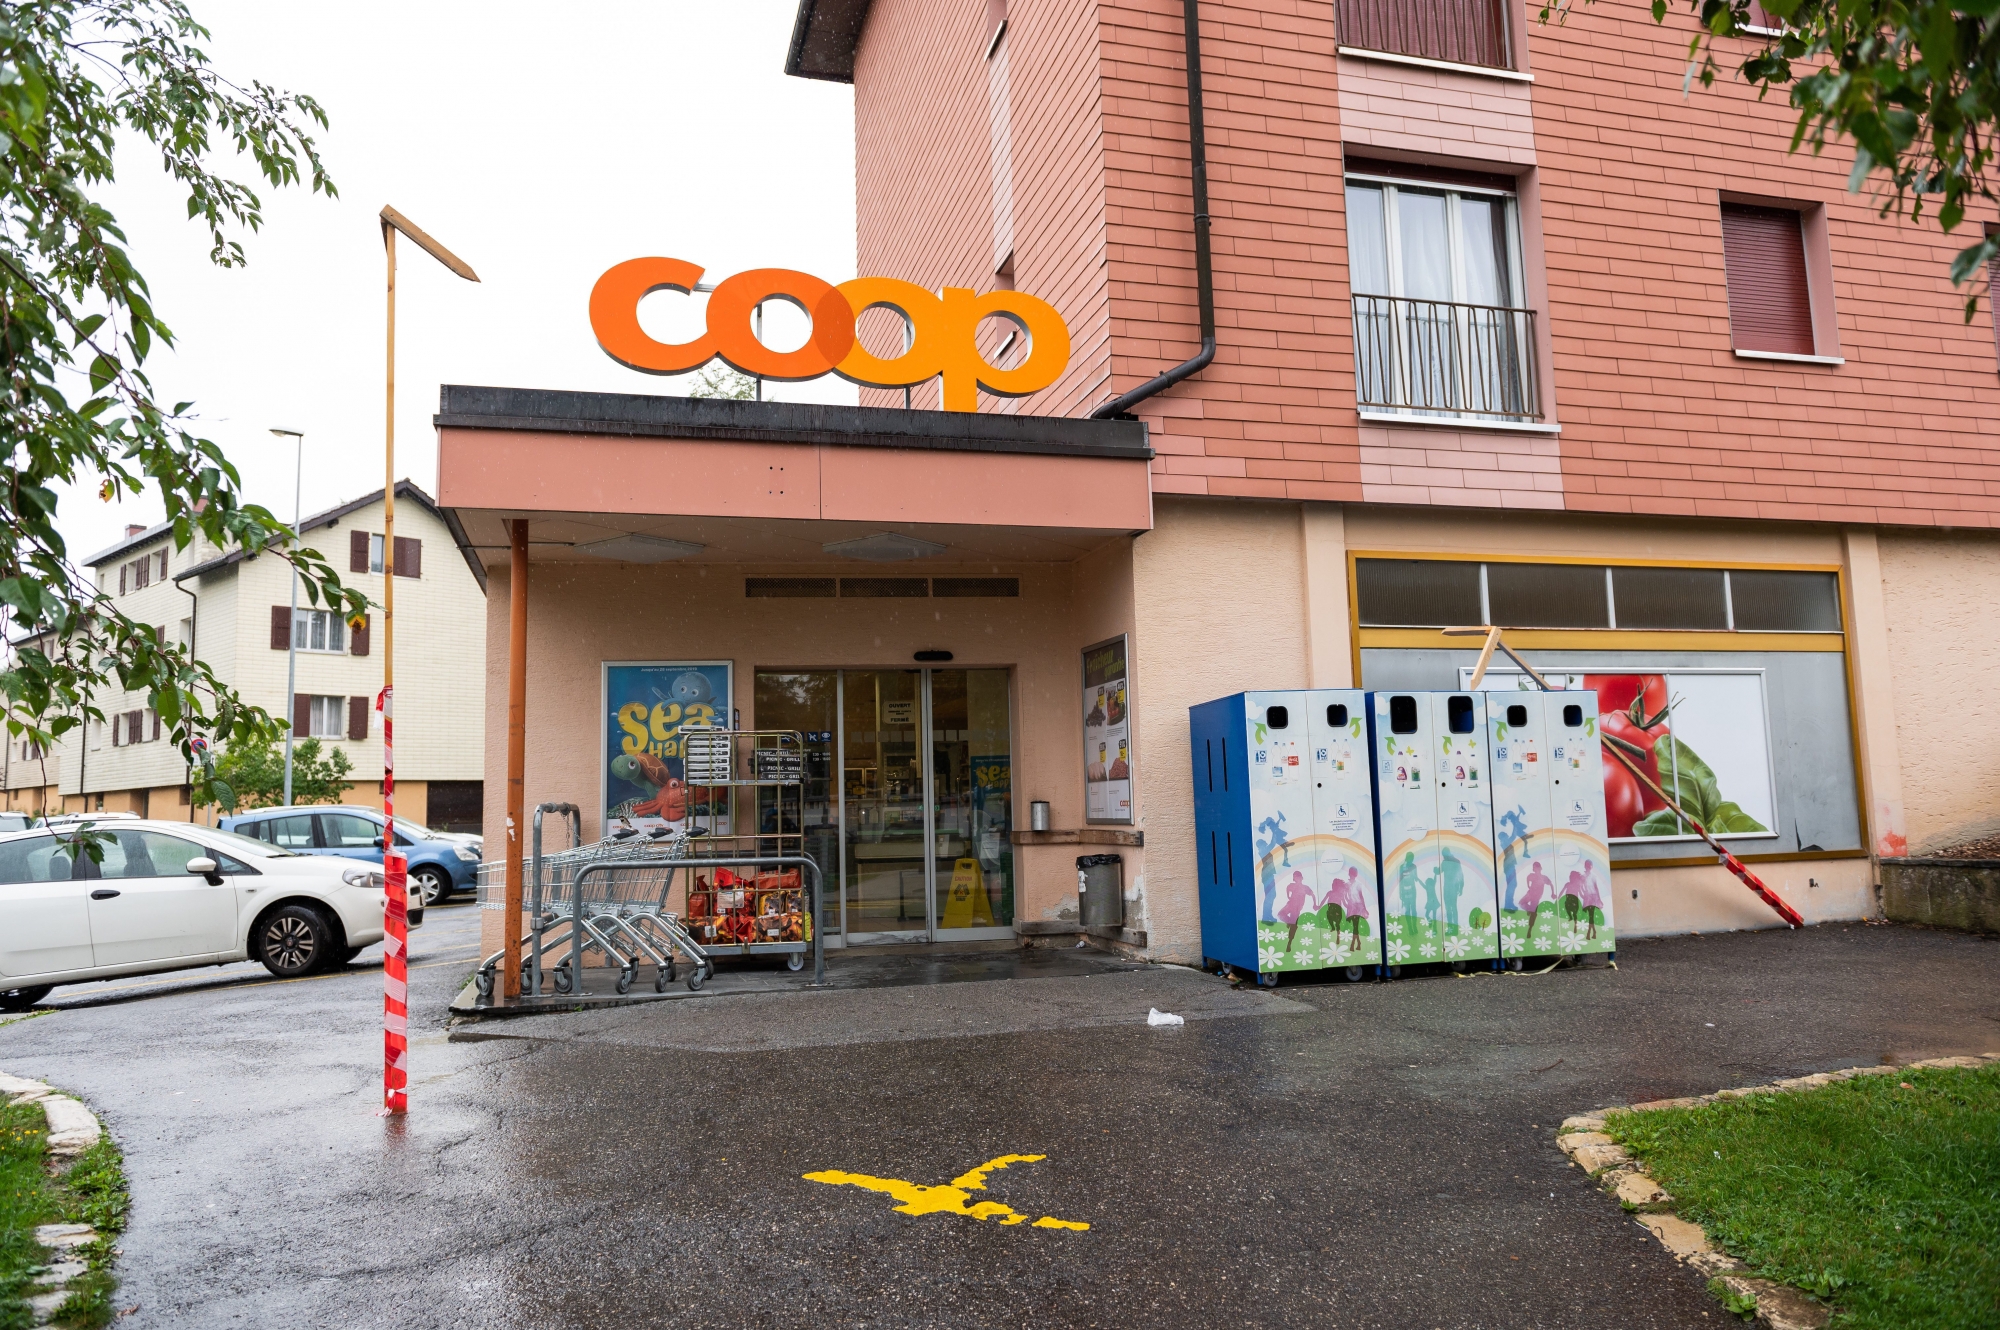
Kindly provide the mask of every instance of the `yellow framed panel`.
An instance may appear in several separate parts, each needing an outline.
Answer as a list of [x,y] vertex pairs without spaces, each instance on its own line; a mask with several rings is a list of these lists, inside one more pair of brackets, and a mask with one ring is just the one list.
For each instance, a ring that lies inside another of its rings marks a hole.
[[[1568,650],[1667,650],[1674,651],[1845,652],[1845,636],[1840,633],[1782,633],[1590,629],[1532,630],[1509,630],[1505,641],[1515,649]],[[1449,637],[1435,629],[1357,628],[1358,645],[1368,648],[1443,648],[1477,651],[1481,642],[1477,638]]]
[[[1347,550],[1347,574],[1352,673],[1355,687],[1362,687],[1362,652],[1364,648],[1442,648],[1477,652],[1467,638],[1446,638],[1439,630],[1418,628],[1363,628],[1359,623],[1358,562],[1363,559],[1488,563],[1505,562],[1567,564],[1612,567],[1714,568],[1728,570],[1825,572],[1835,574],[1843,627],[1838,633],[1758,633],[1598,629],[1522,630],[1509,634],[1508,645],[1524,650],[1627,650],[1840,652],[1843,657],[1857,798],[1857,822],[1865,843],[1860,851],[1809,851],[1738,855],[1742,862],[1787,862],[1821,859],[1875,858],[1867,775],[1863,761],[1853,657],[1847,646],[1853,618],[1848,575],[1844,564],[1739,560],[1653,559],[1582,555],[1486,554],[1459,551]],[[1628,867],[1704,866],[1716,862],[1712,855],[1627,863]]]

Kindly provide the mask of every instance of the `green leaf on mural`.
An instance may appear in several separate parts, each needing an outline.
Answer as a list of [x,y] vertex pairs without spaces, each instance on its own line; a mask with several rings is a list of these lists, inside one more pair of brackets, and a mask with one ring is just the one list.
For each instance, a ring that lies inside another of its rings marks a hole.
[[[1751,833],[1769,830],[1734,802],[1723,799],[1716,774],[1688,745],[1671,735],[1662,736],[1655,744],[1663,785],[1688,814],[1699,821],[1712,834]],[[1670,810],[1661,809],[1634,823],[1635,836],[1683,835],[1683,826]]]

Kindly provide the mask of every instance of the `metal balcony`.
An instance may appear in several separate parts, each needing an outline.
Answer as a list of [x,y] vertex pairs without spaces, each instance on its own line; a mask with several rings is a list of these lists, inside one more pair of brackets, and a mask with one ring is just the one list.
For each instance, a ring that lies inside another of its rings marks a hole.
[[1541,420],[1534,310],[1373,295],[1353,296],[1358,405],[1364,410],[1405,414],[1446,415],[1525,422]]
[[1345,46],[1463,64],[1500,68],[1511,68],[1506,15],[1501,0],[1335,0],[1339,41]]

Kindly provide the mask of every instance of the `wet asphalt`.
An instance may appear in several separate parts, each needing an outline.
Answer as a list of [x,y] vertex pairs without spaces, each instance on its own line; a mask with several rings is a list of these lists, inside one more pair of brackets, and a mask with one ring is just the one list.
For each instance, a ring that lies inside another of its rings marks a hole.
[[[436,908],[413,942],[412,1114],[400,1123],[378,1117],[380,966],[280,984],[237,966],[159,981],[58,990],[52,1013],[0,1028],[0,1071],[49,1079],[88,1098],[123,1145],[135,1203],[120,1265],[128,1326],[313,1326],[1176,1325],[1721,1327],[1719,1305],[1552,1146],[1553,1128],[1566,1113],[1863,1063],[2000,1050],[2000,942],[1907,928],[1849,926],[1626,943],[1617,970],[1242,990],[1183,969],[1136,969],[1099,956],[1029,957],[1013,979],[993,957],[914,961],[935,977],[990,981],[886,983],[819,993],[770,991],[448,1027],[446,1006],[475,963],[476,910]],[[1003,1154],[1045,1154],[992,1175],[986,1195],[1022,1213],[1090,1223],[1087,1233],[893,1212],[891,1196],[801,1178],[827,1168],[935,1184]],[[1183,1027],[1148,1028],[1149,1006],[1185,1014]]]

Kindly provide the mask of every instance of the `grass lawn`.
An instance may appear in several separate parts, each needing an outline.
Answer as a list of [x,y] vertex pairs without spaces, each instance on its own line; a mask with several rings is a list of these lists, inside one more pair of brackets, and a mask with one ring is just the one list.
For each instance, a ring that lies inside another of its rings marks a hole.
[[1704,1225],[1712,1241],[1767,1276],[1810,1292],[1835,1306],[1835,1326],[1887,1330],[2000,1325],[2000,1064],[1974,1069],[1929,1069],[1860,1077],[1803,1092],[1760,1095],[1690,1108],[1607,1115],[1607,1128],[1674,1198],[1679,1215]]
[[128,1201],[119,1153],[108,1136],[83,1154],[56,1179],[44,1169],[46,1119],[40,1105],[0,1106],[0,1330],[27,1330],[34,1322],[26,1301],[33,1272],[49,1258],[32,1237],[36,1226],[52,1223],[86,1223],[102,1236],[79,1252],[91,1269],[69,1283],[71,1296],[59,1310],[57,1325],[96,1328],[111,1321],[114,1281],[110,1273],[112,1241],[123,1226]]

